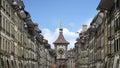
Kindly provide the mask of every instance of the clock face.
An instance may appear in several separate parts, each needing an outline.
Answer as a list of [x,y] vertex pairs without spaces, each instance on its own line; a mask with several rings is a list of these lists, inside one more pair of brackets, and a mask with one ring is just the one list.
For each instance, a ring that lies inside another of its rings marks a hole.
[[63,48],[59,48],[58,51],[59,54],[62,55],[64,54],[64,49]]

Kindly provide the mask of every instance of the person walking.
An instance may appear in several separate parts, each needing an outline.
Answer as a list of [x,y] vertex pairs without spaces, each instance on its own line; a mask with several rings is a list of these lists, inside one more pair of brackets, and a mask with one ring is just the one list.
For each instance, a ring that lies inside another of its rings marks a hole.
[[54,63],[53,68],[57,68],[57,65],[55,64]]

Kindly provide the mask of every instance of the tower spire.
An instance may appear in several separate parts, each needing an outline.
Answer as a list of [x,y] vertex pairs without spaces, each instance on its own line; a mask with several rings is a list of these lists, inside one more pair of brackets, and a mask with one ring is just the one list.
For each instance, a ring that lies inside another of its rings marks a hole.
[[59,30],[61,34],[63,32],[62,25],[62,20],[60,20],[60,27]]
[[62,29],[62,20],[60,20],[60,29]]

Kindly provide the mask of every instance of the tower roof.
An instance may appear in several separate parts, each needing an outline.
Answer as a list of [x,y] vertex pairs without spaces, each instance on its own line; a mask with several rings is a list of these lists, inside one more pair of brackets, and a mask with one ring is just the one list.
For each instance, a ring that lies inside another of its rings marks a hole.
[[65,39],[63,35],[62,22],[61,20],[60,24],[59,33],[59,35],[56,41],[52,43],[55,44],[68,44],[70,43],[66,40]]
[[60,43],[65,44],[69,44],[69,42],[65,40],[65,39],[62,33],[60,33],[57,39],[54,43],[55,44],[62,44]]

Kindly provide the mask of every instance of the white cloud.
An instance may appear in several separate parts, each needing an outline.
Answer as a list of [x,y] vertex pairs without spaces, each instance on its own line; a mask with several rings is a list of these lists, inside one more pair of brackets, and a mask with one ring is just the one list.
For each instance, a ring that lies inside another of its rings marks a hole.
[[[51,31],[51,30],[47,28],[43,28],[45,29],[42,29],[43,35],[45,39],[47,39],[52,48],[54,48],[53,42],[58,38],[59,32],[59,28],[56,28],[55,31]],[[65,28],[63,28],[63,34],[65,38],[68,42],[70,42],[70,44],[69,44],[68,49],[75,47],[74,46],[75,41],[76,43],[76,38],[77,38],[79,34],[75,32],[71,32],[69,29]],[[91,18],[89,19],[84,23],[87,25],[88,25],[88,28],[92,20],[92,18]],[[81,32],[82,30],[82,28],[81,28],[77,30],[77,32]],[[73,23],[72,23],[68,25],[73,25]],[[81,25],[81,27],[82,27],[82,26]]]
[[76,31],[79,33],[82,31],[82,28],[81,27],[80,29]]
[[[52,48],[54,48],[53,42],[58,38],[59,32],[59,28],[58,28],[54,31],[49,30],[51,29],[45,28],[43,30],[43,34],[44,38],[48,40],[48,41],[51,45]],[[75,41],[77,37],[77,34],[68,30],[67,28],[63,28],[63,34],[65,38],[68,42],[70,42],[69,46],[68,44],[68,49],[75,47],[74,46]]]
[[74,22],[70,22],[68,25],[71,27],[74,27],[75,25],[75,23]]

